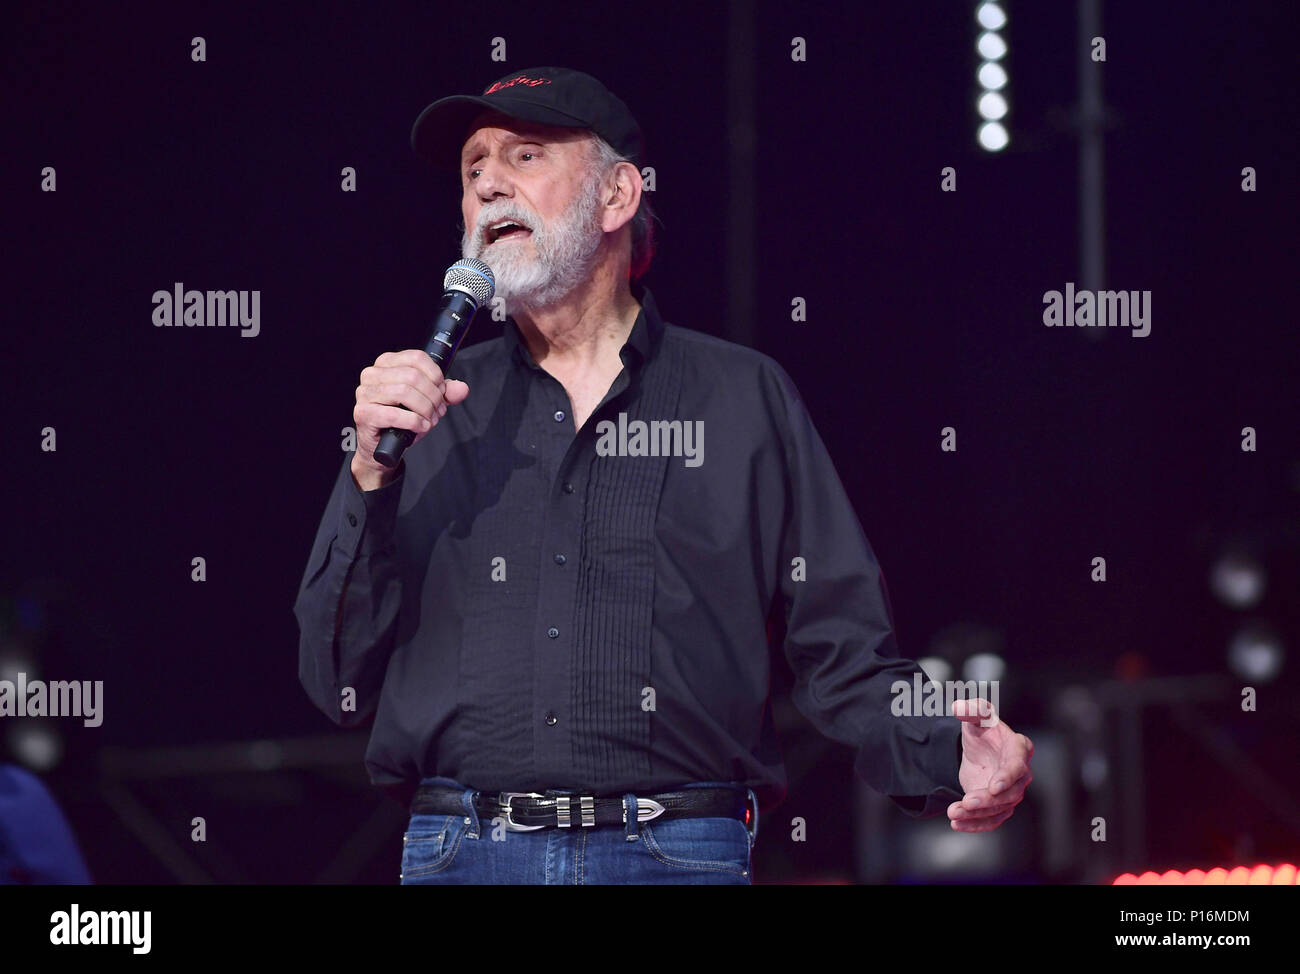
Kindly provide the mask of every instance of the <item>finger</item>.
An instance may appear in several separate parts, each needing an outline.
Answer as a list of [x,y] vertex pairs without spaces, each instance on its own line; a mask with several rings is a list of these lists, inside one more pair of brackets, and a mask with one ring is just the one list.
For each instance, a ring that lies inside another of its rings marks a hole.
[[406,385],[418,390],[432,402],[435,408],[443,403],[445,386],[438,366],[426,362],[425,366],[407,365],[368,369],[362,372],[362,384],[368,386],[387,386]]
[[424,361],[416,360],[412,362],[383,365],[378,364],[388,355],[394,355],[399,353],[386,353],[376,360],[376,364],[363,369],[360,375],[359,384],[367,386],[401,383],[403,382],[424,390],[441,389],[443,380],[439,368],[426,355]]
[[1019,801],[993,806],[987,806],[974,809],[969,809],[958,803],[957,809],[949,813],[948,817],[954,821],[975,821],[1004,813],[1015,808]]
[[993,778],[990,789],[993,794],[999,794],[1009,787],[1008,783],[1015,783],[1029,773],[1029,760],[1033,752],[1033,745],[1031,740],[1023,734],[1017,734],[1016,738],[1021,748],[1021,753],[1009,760],[1007,764],[999,767]]
[[443,372],[436,362],[423,350],[407,349],[396,352],[385,352],[378,357],[372,367],[379,370],[396,368],[417,370],[435,386],[439,388],[444,381]]
[[1014,810],[1007,810],[998,815],[989,817],[982,821],[954,821],[951,827],[957,831],[973,833],[992,831],[998,827],[1010,818]]
[[959,801],[952,803],[948,808],[948,816],[954,819],[959,818],[964,819],[981,817],[999,813],[1018,804],[1023,798],[1029,778],[1016,783],[1018,788],[1010,789],[1002,795],[992,796],[984,789],[971,790]]
[[358,406],[354,413],[359,429],[365,427],[380,431],[390,428],[398,428],[410,430],[418,435],[422,434],[436,425],[436,418],[431,419],[414,411],[394,406],[375,403],[366,403]]
[[440,368],[427,359],[423,364],[398,367],[390,370],[378,380],[384,384],[405,383],[425,394],[435,404],[441,404],[444,396],[444,382]]
[[427,418],[431,418],[440,405],[441,396],[434,390],[417,388],[402,382],[395,383],[382,383],[359,387],[358,396],[360,401],[383,405],[401,405]]
[[454,405],[463,402],[467,397],[469,393],[469,387],[464,381],[452,379],[446,379],[444,387],[444,398],[446,403]]
[[996,711],[992,704],[983,698],[961,698],[953,701],[952,708],[952,715],[965,723],[976,723],[987,728],[996,726],[998,719]]
[[961,826],[965,830],[981,825],[991,823],[997,820],[1004,820],[1014,809],[1002,809],[990,814],[955,818],[950,820],[952,826]]
[[990,794],[996,796],[1007,790],[1030,773],[1028,762],[1017,757],[1009,763],[998,768],[994,775],[989,787]]
[[441,383],[444,378],[441,368],[433,358],[424,350],[412,348],[390,353],[393,357],[388,364],[392,366],[408,366],[420,369],[436,382]]
[[973,789],[966,794],[960,802],[956,803],[966,810],[980,810],[981,815],[990,809],[1001,807],[1018,802],[1023,796],[1025,790],[1032,779],[1032,774],[1026,774],[1014,782],[1011,786],[994,795],[989,789]]

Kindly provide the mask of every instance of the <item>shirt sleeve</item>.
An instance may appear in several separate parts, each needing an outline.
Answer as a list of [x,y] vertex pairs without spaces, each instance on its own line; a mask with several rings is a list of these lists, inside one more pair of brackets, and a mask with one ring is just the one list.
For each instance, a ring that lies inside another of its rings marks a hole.
[[60,884],[89,885],[92,880],[74,834],[57,802],[39,778],[19,766],[0,763],[0,854],[1,886],[10,883],[52,885]]
[[397,508],[406,473],[405,460],[400,463],[397,476],[383,487],[363,492],[352,478],[350,453],[344,463],[322,517],[294,606],[300,630],[299,680],[314,704],[341,727],[361,725],[373,716],[394,642],[401,597],[401,578],[396,539]]
[[[793,702],[823,735],[856,748],[855,771],[870,787],[887,796],[908,815],[919,818],[937,815],[964,795],[958,776],[961,754],[961,724],[956,718],[918,715],[911,710],[913,674],[920,671],[916,663],[900,656],[884,577],[828,453],[788,375],[774,363],[787,473],[787,506],[778,577],[786,609],[785,655],[795,675]],[[906,685],[906,700],[894,705]]]

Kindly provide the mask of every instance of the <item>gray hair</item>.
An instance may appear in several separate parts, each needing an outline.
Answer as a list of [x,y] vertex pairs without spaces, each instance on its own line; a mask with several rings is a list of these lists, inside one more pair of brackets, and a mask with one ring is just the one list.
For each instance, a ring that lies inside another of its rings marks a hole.
[[[639,279],[648,270],[655,251],[655,236],[654,223],[656,218],[649,201],[649,195],[643,191],[640,198],[638,209],[630,223],[631,234],[630,279]],[[630,159],[621,155],[604,139],[592,131],[590,142],[591,147],[591,176],[603,175],[620,162],[635,163]]]

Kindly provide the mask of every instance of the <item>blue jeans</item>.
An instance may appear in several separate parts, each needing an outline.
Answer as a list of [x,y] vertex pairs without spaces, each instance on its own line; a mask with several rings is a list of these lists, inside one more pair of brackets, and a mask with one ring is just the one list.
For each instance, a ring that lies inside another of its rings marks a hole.
[[[752,840],[748,829],[740,819],[721,817],[686,818],[637,823],[635,814],[628,815],[627,826],[575,827],[521,832],[505,830],[502,819],[481,819],[471,801],[475,792],[466,788],[462,796],[464,815],[413,814],[403,841],[401,884],[715,884],[750,885]],[[420,783],[464,787],[446,778],[426,778]],[[635,809],[635,795],[626,795],[625,808]],[[724,783],[702,782],[684,787],[702,787]]]

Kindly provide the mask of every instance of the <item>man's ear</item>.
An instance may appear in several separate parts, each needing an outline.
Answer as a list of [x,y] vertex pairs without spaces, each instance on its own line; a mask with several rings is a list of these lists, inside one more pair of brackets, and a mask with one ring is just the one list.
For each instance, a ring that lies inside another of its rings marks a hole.
[[642,179],[640,171],[632,163],[624,161],[615,166],[602,211],[602,229],[606,232],[614,232],[633,219],[638,209],[642,191]]

